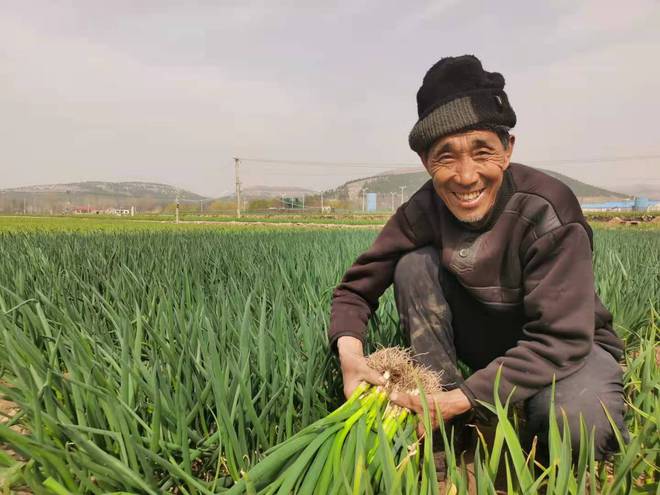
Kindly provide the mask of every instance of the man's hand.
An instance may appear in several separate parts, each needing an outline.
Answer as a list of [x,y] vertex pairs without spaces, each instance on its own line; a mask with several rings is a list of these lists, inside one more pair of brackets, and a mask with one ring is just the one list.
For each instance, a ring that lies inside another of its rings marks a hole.
[[[428,395],[427,399],[432,427],[437,428],[441,420],[446,422],[472,408],[470,401],[464,393],[459,389],[455,389],[447,392],[440,392],[432,395]],[[398,392],[393,392],[390,396],[391,401],[416,413],[422,418],[424,413],[423,405],[420,397]],[[423,422],[420,421],[420,435],[424,430]],[[441,416],[437,416],[439,411]]]
[[359,339],[348,336],[341,336],[337,342],[337,346],[343,378],[344,390],[344,394],[347,399],[351,396],[360,383],[364,381],[374,385],[384,385],[386,380],[375,370],[368,366],[363,353],[363,347],[362,343]]

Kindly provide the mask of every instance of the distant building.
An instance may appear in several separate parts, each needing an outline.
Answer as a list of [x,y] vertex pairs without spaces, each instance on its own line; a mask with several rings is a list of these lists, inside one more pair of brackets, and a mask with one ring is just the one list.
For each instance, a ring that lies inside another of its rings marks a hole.
[[116,215],[121,216],[128,215],[132,214],[130,210],[126,208],[109,208],[105,210],[106,215],[107,214]]
[[286,197],[282,196],[281,199],[282,207],[286,209],[304,209],[304,200],[297,197]]
[[377,193],[367,193],[366,196],[366,211],[369,212],[375,212],[377,209]]
[[655,210],[660,203],[660,201],[652,200],[642,197],[627,200],[603,202],[599,203],[586,203],[581,205],[583,211],[587,212],[608,211],[612,211],[616,212],[621,211],[634,211],[645,212],[651,210]]
[[95,213],[96,209],[89,206],[80,206],[78,207],[74,207],[71,211],[75,214],[88,214]]

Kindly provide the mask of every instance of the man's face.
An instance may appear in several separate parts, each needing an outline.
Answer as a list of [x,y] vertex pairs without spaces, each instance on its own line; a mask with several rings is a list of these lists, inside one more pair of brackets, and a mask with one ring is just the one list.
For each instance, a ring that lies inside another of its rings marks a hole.
[[514,136],[510,137],[509,145],[506,149],[495,132],[484,130],[475,130],[444,137],[435,142],[426,154],[419,155],[432,179],[435,190],[455,217],[460,221],[470,223],[477,222],[485,218],[492,208],[502,183],[504,171],[508,168],[514,143]]

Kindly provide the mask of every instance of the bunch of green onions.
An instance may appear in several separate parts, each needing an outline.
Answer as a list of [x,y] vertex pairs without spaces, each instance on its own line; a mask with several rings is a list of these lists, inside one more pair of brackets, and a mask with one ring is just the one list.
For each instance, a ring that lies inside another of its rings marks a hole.
[[369,365],[381,373],[386,380],[386,386],[372,386],[363,382],[341,407],[266,452],[266,457],[251,469],[229,490],[227,494],[334,494],[388,493],[416,494],[437,493],[431,441],[424,442],[424,456],[420,451],[421,444],[417,432],[418,416],[388,401],[389,394],[395,390],[416,394],[420,389],[429,393],[440,388],[439,375],[413,363],[409,352],[398,348],[388,348],[377,351],[368,358]]

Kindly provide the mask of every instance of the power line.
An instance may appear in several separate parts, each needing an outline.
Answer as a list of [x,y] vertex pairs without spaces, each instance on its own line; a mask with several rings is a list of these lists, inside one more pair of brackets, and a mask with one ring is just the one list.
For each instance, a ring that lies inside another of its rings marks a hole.
[[[260,176],[266,175],[271,176],[286,176],[290,177],[293,175],[297,176],[314,177],[336,177],[339,175],[337,172],[321,173],[297,172],[285,171],[259,171],[258,174]],[[424,168],[421,166],[415,169],[411,169],[411,172],[424,172]],[[249,176],[252,171],[248,171],[245,175]],[[347,174],[349,172],[342,172],[343,174]]]
[[[246,162],[285,165],[295,165],[319,167],[329,166],[338,167],[365,168],[403,168],[418,169],[422,165],[402,162],[359,162],[337,161],[297,160],[289,160],[258,158],[240,158],[240,160]],[[582,159],[576,158],[567,158],[543,160],[525,160],[525,163],[545,165],[584,164],[612,162],[640,161],[660,159],[660,154],[647,154],[645,155],[629,155],[587,158]]]
[[635,155],[623,156],[607,157],[583,159],[565,159],[543,160],[528,160],[527,163],[534,164],[552,165],[571,164],[582,164],[599,163],[612,162],[639,161],[658,159],[660,159],[660,154],[651,154],[649,155]]
[[406,170],[410,170],[422,167],[424,166],[420,163],[414,165],[410,164],[405,166],[388,164],[382,165],[353,165],[349,163],[344,163],[334,164],[330,163],[321,165],[322,164],[309,164],[297,163],[291,164],[288,162],[282,161],[282,163],[272,163],[252,162],[248,161],[249,164],[255,166],[258,164],[260,170],[268,169],[269,170],[280,170],[283,165],[290,165],[293,167],[316,168],[329,168],[342,167],[354,169],[354,168],[378,170],[387,169]]
[[210,202],[215,200],[215,198],[206,198],[194,199],[178,198],[179,200],[179,202],[188,202],[193,203],[206,202]]
[[374,162],[357,162],[335,161],[296,160],[282,160],[255,158],[245,158],[241,157],[240,160],[246,162],[278,164],[295,165],[318,166],[342,166],[360,168],[407,167],[419,167],[419,165],[415,165],[408,163],[399,162],[391,163],[382,162],[378,163]]

